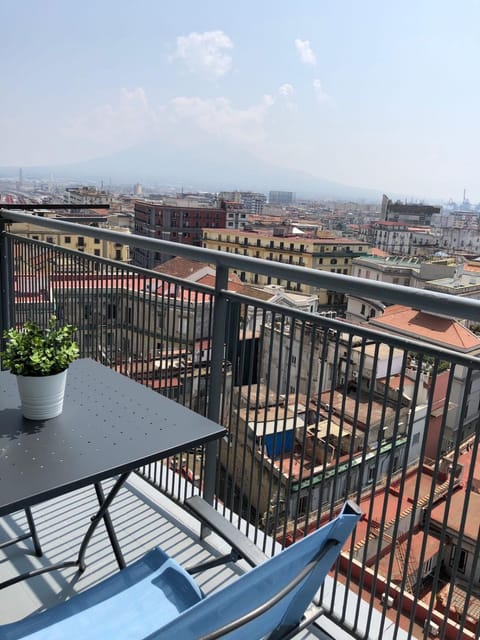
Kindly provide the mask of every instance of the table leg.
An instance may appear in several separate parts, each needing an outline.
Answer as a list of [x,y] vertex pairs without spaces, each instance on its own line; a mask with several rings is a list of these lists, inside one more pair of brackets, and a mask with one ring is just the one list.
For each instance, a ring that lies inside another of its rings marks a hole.
[[101,519],[103,519],[105,523],[111,544],[120,568],[123,569],[126,565],[109,515],[108,510],[113,500],[125,483],[131,472],[127,472],[120,475],[106,497],[105,497],[100,483],[95,483],[95,488],[100,507],[96,514],[91,519],[91,523],[85,535],[80,548],[77,560],[80,573],[86,569],[85,556],[88,545],[93,534]]
[[[103,520],[118,564],[120,569],[126,568],[126,565],[112,522],[109,512],[105,511],[103,515]],[[95,489],[100,506],[102,506],[105,500],[105,495],[101,483],[95,483]]]
[[[0,583],[0,590],[26,579],[59,569],[73,567],[77,567],[81,573],[86,569],[85,556],[88,545],[93,534],[100,521],[104,519],[108,534],[120,569],[125,568],[126,565],[110,517],[108,513],[108,509],[116,496],[125,483],[131,472],[127,472],[120,475],[115,482],[112,488],[105,497],[100,483],[95,483],[95,487],[100,507],[96,514],[91,518],[91,522],[81,544],[77,560],[60,562],[26,572],[18,575]],[[26,533],[25,538],[31,536]]]
[[42,555],[42,551],[39,539],[37,533],[36,528],[33,517],[30,507],[26,507],[25,510],[26,515],[34,547],[36,555],[40,558]]

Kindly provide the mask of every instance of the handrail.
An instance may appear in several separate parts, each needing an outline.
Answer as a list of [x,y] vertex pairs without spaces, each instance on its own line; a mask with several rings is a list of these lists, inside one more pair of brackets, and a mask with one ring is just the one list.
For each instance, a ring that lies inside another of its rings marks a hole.
[[253,271],[257,273],[291,281],[304,283],[322,289],[329,289],[341,293],[355,293],[355,295],[394,304],[402,304],[443,316],[458,317],[478,322],[480,318],[480,301],[453,295],[379,282],[361,278],[266,260],[151,238],[83,225],[56,219],[37,217],[32,221],[32,215],[18,211],[0,209],[0,221],[9,222],[24,222],[47,228],[108,240],[127,245],[184,257],[198,261],[241,271]]

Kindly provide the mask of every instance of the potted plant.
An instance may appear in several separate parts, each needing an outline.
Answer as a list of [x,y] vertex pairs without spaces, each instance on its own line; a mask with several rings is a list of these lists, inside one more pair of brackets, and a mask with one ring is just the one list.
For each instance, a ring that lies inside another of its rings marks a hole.
[[2,365],[16,375],[24,417],[31,419],[42,420],[55,417],[62,412],[67,371],[68,367],[79,355],[78,346],[72,336],[77,329],[71,325],[57,326],[57,317],[52,315],[46,330],[30,320],[20,329],[9,329],[3,333],[7,343],[2,354]]

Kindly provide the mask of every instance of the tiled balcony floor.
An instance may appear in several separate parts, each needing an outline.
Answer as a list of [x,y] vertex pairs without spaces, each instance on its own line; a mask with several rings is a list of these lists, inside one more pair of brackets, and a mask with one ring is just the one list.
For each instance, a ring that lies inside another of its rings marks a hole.
[[[210,557],[226,551],[226,545],[212,534],[202,542],[198,537],[200,527],[197,521],[167,498],[152,488],[139,477],[132,478],[113,503],[111,514],[127,564],[142,556],[146,551],[158,545],[184,566],[190,566]],[[95,512],[97,504],[93,488],[87,488],[35,507],[33,511],[44,553],[44,559],[34,556],[30,539],[0,551],[0,581],[21,572],[42,566],[47,558],[50,563],[74,558],[89,518]],[[102,522],[87,551],[87,570],[81,575],[73,568],[63,569],[32,578],[2,590],[0,594],[0,624],[17,620],[70,597],[116,572],[118,567]],[[196,579],[201,588],[207,593],[234,578],[249,567],[242,562],[218,567],[197,575]],[[23,511],[0,519],[0,542],[27,531]],[[331,638],[326,634],[315,628],[298,634],[297,638]],[[334,638],[346,638],[351,637],[338,630]]]

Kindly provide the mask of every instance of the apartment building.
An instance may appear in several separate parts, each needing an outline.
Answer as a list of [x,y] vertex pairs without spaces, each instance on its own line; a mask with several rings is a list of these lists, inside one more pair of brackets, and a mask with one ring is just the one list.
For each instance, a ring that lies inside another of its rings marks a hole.
[[440,207],[418,203],[408,203],[394,202],[385,195],[382,196],[381,219],[387,221],[402,222],[410,226],[430,226],[432,222],[432,217],[439,214],[441,209]]
[[[226,228],[226,212],[224,208],[197,206],[190,201],[185,207],[177,204],[163,202],[159,203],[147,201],[136,201],[134,206],[135,234],[173,242],[197,246],[202,246],[202,233],[205,228]],[[162,252],[153,252],[136,246],[133,257],[134,263],[143,267],[152,268],[169,260],[172,256]]]
[[261,193],[246,191],[223,191],[218,193],[218,199],[231,202],[240,203],[245,211],[251,214],[262,214],[263,208],[267,200],[265,194]]
[[65,189],[65,203],[79,205],[83,204],[95,204],[99,205],[112,203],[112,194],[104,190],[101,190],[94,187],[83,186],[81,187],[73,187]]
[[[54,218],[65,219],[63,215],[59,215],[51,211],[44,211],[32,212],[32,223],[17,223],[15,232],[24,237],[45,242],[69,249],[74,249],[84,253],[99,257],[126,262],[130,262],[130,247],[125,244],[97,238],[92,238],[86,235],[74,234],[58,230],[49,229],[35,225],[34,219],[35,215]],[[86,219],[81,219],[87,224],[94,224],[103,228],[113,230],[130,235],[130,230],[124,226],[115,226],[108,223],[106,215],[90,216]]]
[[[430,444],[427,443],[427,454],[434,458],[438,448],[438,439],[441,433],[442,421],[445,416],[445,426],[440,449],[443,453],[451,451],[458,436],[458,430],[461,430],[461,441],[466,439],[475,432],[480,416],[480,374],[476,373],[467,381],[464,367],[456,366],[449,370],[450,394],[450,403],[444,407],[445,394],[434,399],[438,405],[432,412],[428,422],[428,432],[431,437]],[[480,338],[454,319],[426,313],[400,305],[392,305],[386,309],[383,315],[372,319],[368,323],[379,329],[427,342],[476,357],[480,356]],[[427,374],[431,371],[432,363],[425,361],[422,366]],[[466,412],[462,415],[461,408],[465,404]],[[441,375],[436,383],[442,385]],[[445,392],[447,386],[443,383]]]
[[280,191],[270,191],[268,199],[269,204],[278,205],[285,205],[292,204],[295,200],[295,193],[290,191]]
[[[293,233],[290,227],[279,227],[273,231],[253,231],[222,229],[203,229],[203,245],[207,248],[257,258],[295,265],[347,275],[351,275],[352,260],[358,256],[368,254],[369,247],[367,243],[353,239],[330,236],[326,237],[309,237],[304,232]],[[344,304],[344,296],[333,291],[321,290],[312,291],[312,287],[294,282],[242,271],[238,274],[242,281],[261,286],[276,284],[288,290],[293,290],[307,294],[315,293],[318,297],[320,306],[338,307]]]

